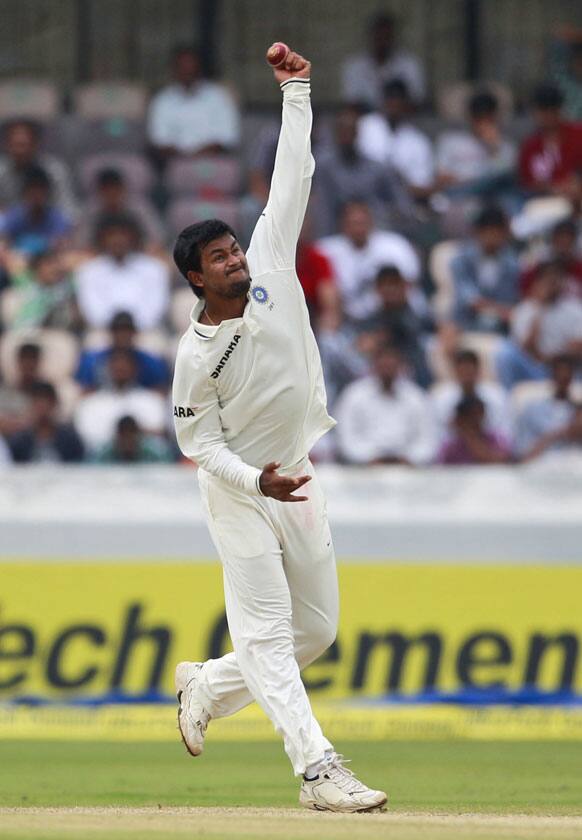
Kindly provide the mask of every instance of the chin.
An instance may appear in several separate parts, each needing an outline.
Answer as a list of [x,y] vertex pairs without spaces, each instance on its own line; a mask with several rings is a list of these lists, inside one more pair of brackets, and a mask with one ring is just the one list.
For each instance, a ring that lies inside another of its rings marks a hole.
[[243,280],[233,282],[229,288],[227,294],[228,297],[232,298],[243,297],[249,292],[251,283],[249,276]]

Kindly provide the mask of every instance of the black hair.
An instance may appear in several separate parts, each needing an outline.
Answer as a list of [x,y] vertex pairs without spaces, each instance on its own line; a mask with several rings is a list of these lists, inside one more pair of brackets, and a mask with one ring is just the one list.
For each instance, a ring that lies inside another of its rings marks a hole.
[[387,264],[382,266],[381,266],[377,273],[376,278],[376,284],[385,277],[393,277],[403,280],[402,274],[400,270],[396,265],[392,264]]
[[17,358],[22,359],[26,357],[33,357],[36,359],[40,359],[41,355],[41,348],[38,344],[31,342],[27,342],[20,345],[17,350]]
[[104,168],[98,171],[95,181],[98,187],[103,187],[112,185],[119,186],[124,185],[125,180],[121,172],[117,169],[109,167],[110,168]]
[[490,91],[482,91],[474,94],[470,99],[468,105],[468,111],[471,117],[476,118],[493,115],[497,113],[499,107],[497,98]]
[[29,259],[29,266],[33,271],[37,270],[39,265],[44,261],[48,259],[52,259],[58,256],[57,251],[49,248],[49,249],[42,250],[39,252],[31,255]]
[[376,29],[382,27],[393,28],[397,25],[397,21],[394,15],[385,12],[374,15],[370,20],[368,26],[369,31],[373,32]]
[[136,332],[136,326],[132,314],[126,311],[120,311],[113,316],[108,325],[110,330],[114,330],[120,328],[131,329]]
[[478,229],[490,227],[507,227],[507,217],[503,210],[499,207],[494,205],[490,205],[482,209],[477,215],[474,221],[474,226]]
[[458,418],[468,415],[473,409],[478,408],[483,412],[485,411],[485,406],[483,401],[475,395],[469,395],[463,397],[457,404],[455,412],[455,417]]
[[42,187],[49,191],[51,190],[52,184],[50,177],[42,167],[35,165],[31,165],[25,169],[22,181],[22,193],[31,187]]
[[410,92],[409,87],[405,81],[399,77],[390,80],[383,85],[383,92],[384,98],[396,98],[403,99],[408,101],[410,98]]
[[456,351],[453,358],[455,364],[459,364],[468,362],[478,367],[480,364],[480,360],[478,354],[473,350],[467,348],[463,348]]
[[551,110],[560,109],[564,103],[564,98],[558,87],[550,83],[544,83],[535,88],[532,99],[533,106],[541,110]]
[[45,381],[35,381],[30,387],[28,393],[31,398],[41,398],[48,399],[55,403],[59,402],[57,392],[53,384]]
[[187,54],[193,56],[199,60],[201,59],[200,50],[198,46],[192,43],[182,42],[183,43],[178,43],[173,46],[171,52],[171,61],[174,62],[182,55]]
[[[230,234],[236,239],[236,235],[232,228],[226,222],[216,219],[209,219],[186,227],[178,236],[174,247],[173,254],[174,261],[182,276],[188,281],[188,271],[201,272],[201,250],[211,242],[226,234]],[[203,297],[203,289],[196,287],[189,283],[196,297]]]
[[116,228],[122,228],[131,232],[138,241],[141,241],[142,235],[142,230],[136,218],[130,213],[119,212],[107,214],[100,216],[95,233],[95,239],[98,243],[106,231]]
[[561,221],[556,224],[552,230],[552,236],[557,234],[566,232],[575,237],[577,236],[578,229],[577,224],[574,218],[569,218]]
[[124,415],[117,421],[116,428],[116,433],[131,432],[139,432],[139,426],[136,420],[133,416],[129,415]]

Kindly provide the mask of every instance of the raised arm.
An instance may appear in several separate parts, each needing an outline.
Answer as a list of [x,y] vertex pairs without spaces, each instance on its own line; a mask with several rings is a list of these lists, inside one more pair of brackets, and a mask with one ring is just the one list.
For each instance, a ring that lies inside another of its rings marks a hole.
[[255,277],[272,270],[294,268],[296,247],[309,196],[314,168],[310,139],[312,120],[310,97],[310,63],[297,53],[289,52],[283,65],[274,69],[275,78],[279,82],[283,95],[282,122],[267,205],[256,226],[248,251],[248,258]]

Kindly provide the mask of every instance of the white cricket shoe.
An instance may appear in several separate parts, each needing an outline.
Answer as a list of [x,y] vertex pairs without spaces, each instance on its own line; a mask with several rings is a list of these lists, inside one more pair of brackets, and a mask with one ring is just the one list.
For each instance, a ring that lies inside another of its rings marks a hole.
[[356,778],[353,772],[345,767],[343,756],[333,753],[327,762],[323,762],[319,773],[315,779],[304,779],[301,788],[299,802],[305,808],[322,811],[347,812],[362,812],[382,809],[388,800],[385,792],[370,789]]
[[177,665],[175,672],[175,685],[178,704],[178,727],[183,741],[189,754],[196,757],[203,752],[205,735],[211,716],[206,707],[207,703],[200,689],[200,679],[203,663],[187,662],[182,662]]

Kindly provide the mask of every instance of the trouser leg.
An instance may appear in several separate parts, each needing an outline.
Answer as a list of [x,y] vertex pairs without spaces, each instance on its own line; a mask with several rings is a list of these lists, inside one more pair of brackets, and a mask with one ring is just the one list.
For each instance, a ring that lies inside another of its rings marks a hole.
[[[287,554],[275,532],[276,525],[258,501],[234,492],[213,493],[214,505],[210,505],[210,528],[223,562],[227,616],[235,653],[207,663],[205,679],[214,717],[232,713],[253,698],[260,704],[284,738],[285,747],[296,773],[302,773],[308,765],[317,762],[330,747],[313,715],[299,672],[299,663],[305,664],[317,657],[331,642],[337,616],[337,591],[331,620],[326,617],[327,607],[297,590],[300,575],[292,559],[293,549]],[[310,586],[318,594],[328,590],[323,582],[316,586],[308,578],[302,581],[305,594]],[[316,579],[326,564],[321,557],[312,571]],[[324,577],[335,585],[335,569],[332,575],[327,567]],[[261,500],[262,504],[273,502],[277,511],[284,506],[271,500]],[[294,592],[290,590],[288,575],[292,581]]]

